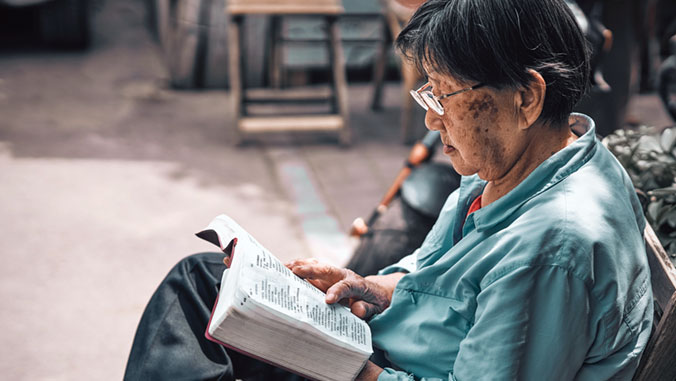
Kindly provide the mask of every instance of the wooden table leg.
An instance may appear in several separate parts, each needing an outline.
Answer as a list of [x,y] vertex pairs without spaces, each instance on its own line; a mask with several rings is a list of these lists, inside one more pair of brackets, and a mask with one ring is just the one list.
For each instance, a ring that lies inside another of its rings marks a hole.
[[347,86],[345,68],[345,59],[343,53],[338,22],[336,16],[329,16],[327,19],[329,25],[330,41],[330,54],[336,103],[338,111],[343,120],[343,126],[339,134],[339,138],[340,144],[346,146],[350,144],[351,140],[351,133],[349,119],[348,101]]
[[242,57],[240,45],[241,43],[241,34],[243,23],[243,17],[239,16],[233,16],[228,27],[229,59],[230,92],[233,116],[236,124],[235,133],[235,144],[241,144],[243,141],[243,135],[239,128],[239,121],[245,110],[243,108],[242,79],[240,67],[242,64]]

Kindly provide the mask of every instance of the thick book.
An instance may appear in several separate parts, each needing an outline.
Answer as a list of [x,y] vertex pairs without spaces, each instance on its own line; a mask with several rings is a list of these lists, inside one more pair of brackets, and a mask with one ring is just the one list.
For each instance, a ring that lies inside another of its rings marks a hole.
[[308,378],[319,380],[352,380],[357,376],[372,354],[371,335],[368,325],[344,306],[339,304],[329,305],[325,303],[325,294],[307,281],[297,276],[233,220],[225,215],[219,215],[198,236],[220,247],[231,259],[230,267],[224,271],[220,290],[205,334],[207,338],[235,350]]

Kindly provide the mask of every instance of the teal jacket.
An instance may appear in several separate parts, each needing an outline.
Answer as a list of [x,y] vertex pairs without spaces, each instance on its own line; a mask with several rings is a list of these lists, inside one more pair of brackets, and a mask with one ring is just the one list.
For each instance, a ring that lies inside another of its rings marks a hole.
[[571,127],[581,137],[542,163],[521,183],[506,195],[465,218],[470,204],[482,191],[486,183],[476,176],[463,178],[459,189],[450,195],[437,222],[419,249],[409,257],[381,272],[411,271],[398,282],[389,308],[370,320],[374,346],[384,351],[393,368],[386,368],[378,380],[440,379],[449,380],[584,380],[631,379],[649,337],[652,321],[652,293],[643,237],[645,221],[631,181],[617,160],[596,138],[593,120],[581,114],[572,114]]

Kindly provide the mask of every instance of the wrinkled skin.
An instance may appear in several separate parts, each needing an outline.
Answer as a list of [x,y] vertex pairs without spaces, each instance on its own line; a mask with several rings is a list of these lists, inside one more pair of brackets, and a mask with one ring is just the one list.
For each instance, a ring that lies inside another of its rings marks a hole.
[[[455,171],[464,176],[477,175],[488,182],[482,196],[482,207],[487,205],[505,195],[522,181],[540,164],[552,155],[574,141],[576,137],[568,127],[567,122],[554,125],[539,120],[546,92],[546,85],[541,75],[531,69],[532,81],[529,86],[517,89],[497,89],[489,85],[441,100],[445,112],[442,116],[430,109],[425,114],[425,124],[428,129],[440,132],[444,152],[450,159]],[[477,84],[462,82],[450,76],[437,73],[428,66],[426,70],[434,94],[438,96]]]
[[307,280],[316,287],[326,293],[326,303],[331,304],[343,301],[347,301],[353,313],[360,318],[366,319],[385,310],[390,305],[391,292],[379,284],[361,276],[348,269],[340,268],[319,262],[315,259],[299,259],[285,265],[296,275]]

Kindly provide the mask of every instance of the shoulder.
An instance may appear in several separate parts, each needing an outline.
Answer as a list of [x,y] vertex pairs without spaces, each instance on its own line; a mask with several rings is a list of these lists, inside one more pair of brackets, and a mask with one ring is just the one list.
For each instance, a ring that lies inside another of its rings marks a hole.
[[625,186],[618,174],[598,175],[596,166],[583,167],[562,181],[524,203],[512,219],[508,220],[494,233],[504,255],[496,265],[497,273],[505,273],[506,268],[517,268],[525,266],[558,266],[570,272],[590,285],[595,277],[595,266],[618,266],[620,261],[627,263],[639,263],[643,252],[642,224],[643,218],[631,187]]

